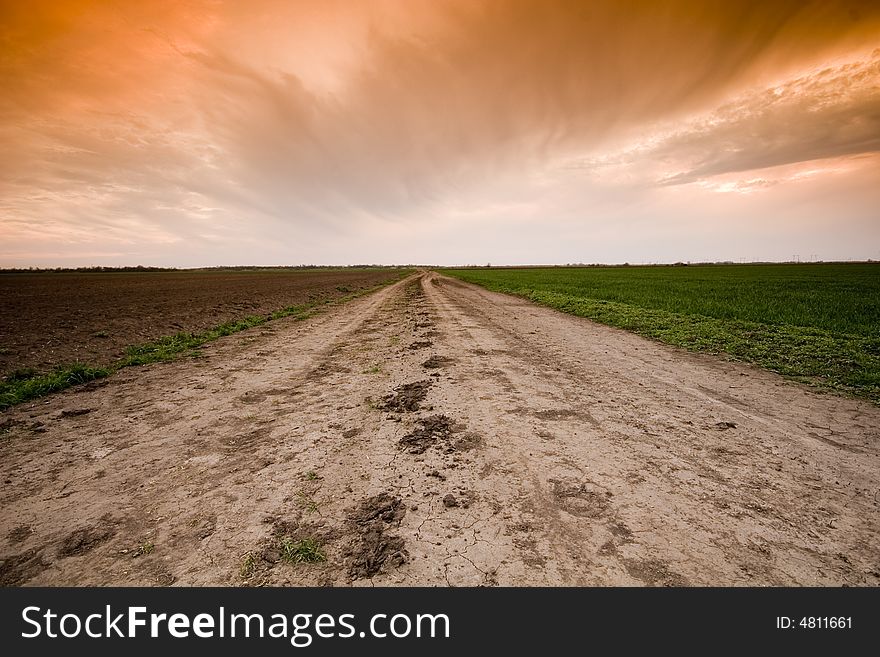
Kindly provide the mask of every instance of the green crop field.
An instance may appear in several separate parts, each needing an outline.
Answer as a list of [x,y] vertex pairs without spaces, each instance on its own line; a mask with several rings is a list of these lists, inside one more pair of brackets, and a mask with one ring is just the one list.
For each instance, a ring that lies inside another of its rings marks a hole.
[[443,273],[498,291],[518,295],[542,304],[684,348],[725,354],[734,359],[754,363],[804,382],[869,398],[880,404],[880,264],[840,264],[718,265],[695,266],[492,269],[487,268],[447,270]]

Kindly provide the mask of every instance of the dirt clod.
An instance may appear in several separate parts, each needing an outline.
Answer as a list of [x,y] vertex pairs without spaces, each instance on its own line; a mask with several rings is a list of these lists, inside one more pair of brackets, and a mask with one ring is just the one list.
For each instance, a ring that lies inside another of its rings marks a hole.
[[357,543],[348,553],[349,561],[348,574],[353,579],[372,577],[382,571],[398,567],[406,563],[409,556],[402,538],[395,535],[389,535],[378,529],[374,528],[365,532]]
[[406,507],[399,497],[384,492],[365,500],[357,507],[349,512],[349,521],[356,527],[357,535],[348,547],[345,553],[349,577],[355,579],[372,577],[381,572],[401,566],[408,561],[409,555],[405,547],[405,541],[399,536],[387,532],[391,525],[399,526],[406,512]]
[[715,428],[721,431],[737,428],[737,424],[733,422],[726,421],[722,421],[715,424]]
[[405,515],[406,509],[400,498],[384,492],[365,500],[355,509],[349,513],[349,519],[358,525],[364,526],[377,520],[387,524],[395,523],[399,524]]
[[442,499],[444,507],[449,508],[455,508],[459,506],[459,503],[455,496],[451,494],[448,494]]
[[419,419],[420,428],[402,437],[399,441],[400,446],[412,454],[422,454],[439,439],[447,440],[453,431],[454,421],[445,415],[433,415],[428,417]]
[[420,381],[401,385],[394,389],[394,393],[385,397],[383,402],[379,405],[380,410],[395,412],[411,412],[418,411],[421,403],[425,398],[432,383],[429,379]]

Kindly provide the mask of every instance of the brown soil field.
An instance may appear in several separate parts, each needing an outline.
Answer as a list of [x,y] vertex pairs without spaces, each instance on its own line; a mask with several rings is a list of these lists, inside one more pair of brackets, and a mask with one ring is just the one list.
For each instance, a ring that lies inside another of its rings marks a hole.
[[[880,578],[880,408],[863,401],[823,394],[756,368],[682,350],[428,272],[423,272],[300,322],[284,319],[211,342],[201,358],[126,369],[107,380],[12,408],[4,414],[0,444],[0,585],[629,585],[878,586]],[[327,558],[317,563],[290,563],[284,550],[306,540]]]
[[320,299],[338,298],[346,294],[339,286],[353,292],[374,286],[396,276],[396,271],[385,269],[206,271],[63,273],[0,273],[0,374],[20,368],[48,370],[57,365],[75,362],[103,365],[121,356],[125,347],[183,331],[202,331],[222,323]]

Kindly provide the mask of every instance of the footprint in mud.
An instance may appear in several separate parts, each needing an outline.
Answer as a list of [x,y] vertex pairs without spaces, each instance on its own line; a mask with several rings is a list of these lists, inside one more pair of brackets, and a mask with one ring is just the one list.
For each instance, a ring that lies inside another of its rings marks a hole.
[[622,562],[628,573],[633,577],[641,581],[648,586],[656,586],[675,587],[688,586],[689,582],[685,577],[670,570],[668,564],[660,560],[656,559],[641,560],[635,559],[627,559]]
[[433,355],[422,363],[422,367],[429,369],[436,369],[444,367],[454,362],[453,359],[445,356],[437,355]]
[[552,487],[552,494],[562,509],[575,516],[590,518],[597,518],[606,513],[610,505],[611,492],[603,491],[584,483],[566,480],[550,480]]
[[446,450],[448,452],[464,452],[479,448],[483,445],[483,438],[479,433],[472,432],[465,433],[455,440],[450,442]]
[[159,570],[153,578],[157,586],[168,587],[174,584],[177,579],[173,574],[169,572],[164,570]]
[[43,560],[42,552],[36,549],[32,549],[20,554],[4,557],[0,562],[0,587],[20,586],[45,570],[50,564]]
[[338,372],[338,370],[333,368],[330,364],[325,362],[312,369],[306,376],[306,380],[313,382],[318,382]]
[[625,478],[627,482],[634,486],[646,482],[647,480],[643,474],[635,471],[632,471],[627,474]]
[[62,410],[59,416],[60,418],[76,417],[84,415],[91,413],[95,409],[89,408],[79,408],[75,409],[66,409]]
[[610,556],[618,554],[618,547],[624,544],[633,542],[633,532],[622,522],[617,520],[613,520],[607,523],[606,527],[612,537],[599,548],[598,553],[601,556]]
[[527,522],[522,521],[508,526],[507,533],[513,537],[512,542],[520,552],[523,563],[532,567],[541,568],[545,566],[547,561],[542,550],[540,550],[536,539],[533,535],[533,526]]
[[545,410],[533,411],[531,414],[540,419],[553,421],[557,420],[561,420],[579,417],[581,414],[576,411],[569,409],[549,409]]
[[429,379],[417,382],[404,384],[394,389],[394,393],[384,397],[384,401],[377,407],[381,410],[396,412],[411,412],[418,411],[420,407],[420,403],[424,400],[432,383]]
[[349,576],[352,580],[372,577],[381,572],[396,568],[406,563],[409,557],[404,540],[399,536],[388,531],[391,527],[398,527],[406,514],[406,507],[400,498],[384,492],[365,500],[359,505],[349,511],[348,520],[357,533],[345,552]]
[[239,450],[250,448],[266,439],[271,433],[271,427],[259,427],[241,436],[235,436],[224,441],[222,444],[225,448]]
[[91,551],[96,547],[107,541],[115,535],[115,530],[107,526],[98,526],[94,527],[78,529],[67,536],[62,542],[58,552],[59,558],[64,558],[81,555]]
[[245,394],[241,395],[236,400],[245,404],[252,404],[259,403],[265,401],[267,395],[261,392],[247,391]]
[[10,543],[15,544],[23,542],[33,534],[33,531],[31,527],[27,525],[19,525],[7,534],[7,539]]
[[215,514],[211,514],[205,515],[201,514],[197,514],[189,521],[189,525],[193,528],[194,536],[199,540],[203,540],[213,535],[216,530],[217,518]]

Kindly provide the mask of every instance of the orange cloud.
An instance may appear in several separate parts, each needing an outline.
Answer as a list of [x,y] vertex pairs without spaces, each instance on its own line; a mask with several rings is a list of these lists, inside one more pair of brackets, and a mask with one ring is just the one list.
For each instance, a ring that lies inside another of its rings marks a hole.
[[[123,241],[148,258],[167,248],[174,263],[198,253],[199,262],[261,257],[270,242],[281,261],[338,261],[342,243],[382,252],[382,235],[364,242],[364,226],[406,227],[416,242],[420,228],[468,216],[475,223],[515,206],[519,224],[552,221],[540,208],[556,208],[557,217],[571,217],[576,208],[601,208],[623,217],[633,197],[557,175],[558,163],[575,160],[597,175],[613,172],[636,184],[683,183],[812,159],[875,151],[877,134],[876,57],[855,61],[880,34],[880,7],[874,2],[644,2],[430,1],[255,0],[250,3],[84,0],[1,4],[0,13],[0,229],[11,248],[5,257],[35,253],[31,226],[51,225],[51,252],[109,253],[108,241]],[[622,153],[617,145],[641,138],[642,146]],[[394,260],[411,260],[404,249]]]

